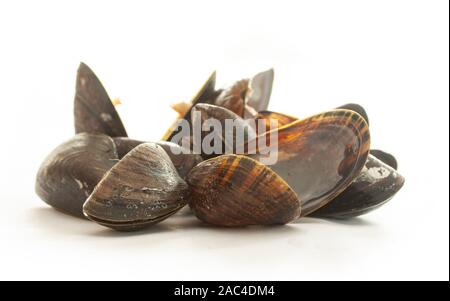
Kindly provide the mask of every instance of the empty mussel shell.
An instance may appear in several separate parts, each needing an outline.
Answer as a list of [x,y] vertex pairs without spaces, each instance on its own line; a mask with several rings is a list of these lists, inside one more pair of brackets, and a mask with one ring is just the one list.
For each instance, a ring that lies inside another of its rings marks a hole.
[[37,175],[35,188],[38,195],[43,201],[55,208],[66,213],[83,218],[82,206],[103,176],[118,160],[115,144],[111,138],[105,135],[101,135],[81,133],[56,148],[44,161],[40,167]]
[[[342,192],[360,173],[367,159],[370,145],[370,137],[368,125],[362,117],[355,112],[347,110],[333,110],[304,120],[299,120],[278,129],[278,142],[277,149],[269,146],[258,147],[258,143],[253,143],[257,149],[251,151],[251,143],[249,143],[249,156],[259,161],[266,158],[266,153],[275,152],[278,157],[276,163],[269,167],[283,178],[300,197],[302,202],[302,216],[308,215],[326,204]],[[270,141],[272,132],[268,132],[257,137],[266,141]]]
[[78,69],[76,84],[76,91],[74,103],[75,127],[76,133],[81,133],[83,132],[104,134],[113,137],[126,137],[127,134],[120,118],[105,89],[97,77],[89,67],[85,64],[81,63]]
[[245,156],[237,155],[223,155],[203,162],[193,168],[186,178],[191,188],[191,195],[189,204],[195,215],[201,220],[207,223],[219,226],[237,226],[260,225],[285,224],[296,219],[300,216],[300,203],[296,194],[285,181],[269,168],[258,162]]
[[[192,153],[188,150],[177,144],[169,142],[164,141],[160,141],[155,143],[162,147],[167,154],[168,154],[178,173],[183,179],[191,169],[203,160],[200,155]],[[124,137],[115,137],[113,139],[116,145],[118,154],[120,159],[121,159],[132,150],[139,145],[146,142]]]
[[365,214],[380,207],[391,199],[402,187],[404,183],[404,178],[391,167],[369,154],[368,159],[361,173],[346,190],[326,205],[316,211],[311,213],[311,216],[333,218],[350,218]]
[[102,225],[121,231],[127,231],[138,230],[161,221],[175,213],[186,204],[189,193],[188,185],[178,174],[169,157],[160,145],[149,143],[145,143],[138,146],[131,151],[110,170],[106,174],[96,187],[91,195],[87,200],[83,207],[84,214],[90,219]]

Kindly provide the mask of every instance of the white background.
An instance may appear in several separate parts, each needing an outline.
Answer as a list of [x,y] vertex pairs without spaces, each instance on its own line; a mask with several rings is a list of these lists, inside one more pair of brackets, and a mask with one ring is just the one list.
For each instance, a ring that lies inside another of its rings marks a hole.
[[[0,5],[0,97],[1,105],[0,188],[0,279],[127,279],[292,280],[343,279],[362,280],[449,279],[449,114],[449,13],[448,1],[229,1],[103,1],[2,1]],[[303,117],[350,102],[358,102],[367,108],[371,122],[372,146],[392,152],[399,160],[401,173],[406,177],[406,185],[396,198],[381,209],[355,220],[339,222],[306,218],[292,225],[269,228],[225,229],[211,228],[188,216],[178,215],[144,232],[129,234],[117,233],[92,223],[61,214],[48,207],[34,193],[35,173],[47,153],[74,133],[72,111],[76,70],[80,60],[94,68],[112,98],[120,97],[123,103],[118,109],[132,138],[158,140],[176,116],[169,108],[169,103],[190,99],[213,69],[218,71],[218,85],[225,84],[271,67],[277,72],[270,109]]]

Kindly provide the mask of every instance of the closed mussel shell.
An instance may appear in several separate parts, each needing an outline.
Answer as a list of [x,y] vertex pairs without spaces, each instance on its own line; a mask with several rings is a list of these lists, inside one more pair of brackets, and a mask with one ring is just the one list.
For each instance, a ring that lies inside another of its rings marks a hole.
[[296,219],[300,216],[300,204],[298,197],[285,181],[269,168],[258,162],[245,156],[235,155],[224,155],[202,162],[191,170],[187,177],[187,181],[192,189],[189,204],[195,215],[201,220],[207,223],[219,226],[238,226],[284,224]]
[[57,209],[66,213],[80,217],[83,217],[82,206],[103,176],[118,160],[115,144],[111,138],[105,135],[98,135],[83,133],[77,135],[59,146],[46,158],[40,167],[36,180],[36,191],[42,200]]
[[145,143],[136,147],[117,163],[101,180],[83,207],[84,213],[88,218],[100,224],[117,230],[126,231],[138,230],[161,221],[175,213],[186,204],[189,193],[188,186],[178,174],[170,159],[162,147],[152,143]]
[[[368,126],[364,119],[357,113],[347,110],[333,110],[304,120],[299,120],[278,129],[278,144],[276,148],[263,146],[259,147],[260,142],[252,144],[257,148],[252,151],[250,146],[249,156],[259,161],[263,160],[268,157],[264,153],[275,152],[278,156],[276,162],[269,167],[286,181],[295,192],[301,197],[302,205],[302,216],[307,215],[325,205],[347,188],[360,173],[367,159],[370,143],[370,136]],[[272,132],[267,132],[257,138],[270,142]]]

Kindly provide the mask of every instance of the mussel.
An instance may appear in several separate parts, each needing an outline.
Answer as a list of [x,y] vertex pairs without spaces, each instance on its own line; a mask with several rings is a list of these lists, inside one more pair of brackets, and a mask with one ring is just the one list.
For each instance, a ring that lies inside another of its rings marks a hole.
[[236,82],[227,88],[222,90],[213,104],[228,109],[243,118],[254,118],[259,111],[266,110],[269,104],[274,76],[274,69],[269,69],[269,70],[259,73],[249,79],[243,79]]
[[88,218],[104,226],[121,231],[129,231],[138,230],[160,222],[175,213],[188,203],[189,188],[186,183],[178,174],[168,155],[161,146],[151,143],[145,143],[137,146],[112,167],[98,184],[83,206],[83,212]]
[[[208,125],[212,127],[213,129],[204,131],[201,140],[202,145],[211,145],[211,143],[221,148],[216,150],[213,147],[208,153],[202,146],[202,155],[204,158],[208,158],[224,154],[236,153],[239,146],[244,147],[245,141],[257,138],[255,129],[239,116],[233,112],[223,107],[207,104],[197,104],[193,109],[193,111],[199,113],[193,115],[193,124],[198,123],[203,128]],[[214,126],[216,126],[220,129],[219,133],[214,130]],[[214,121],[209,124],[208,121]]]
[[118,157],[115,144],[111,138],[105,135],[81,133],[57,147],[44,161],[41,165],[37,174],[35,188],[37,193],[42,200],[60,211],[79,217],[83,217],[82,206],[104,174],[118,161]]
[[74,105],[75,129],[76,133],[98,133],[107,135],[113,137],[127,137],[126,131],[119,116],[102,84],[92,70],[86,64],[81,63],[78,69],[76,84],[76,91]]
[[[302,216],[306,216],[328,203],[348,187],[360,173],[367,159],[370,146],[370,136],[368,126],[364,119],[357,113],[347,110],[334,110],[303,120],[299,120],[278,129],[278,147],[271,151],[277,152],[278,158],[275,164],[269,167],[283,178],[298,195],[302,202]],[[267,146],[260,146],[258,142],[252,144],[257,146],[253,151],[249,146],[249,156],[259,161],[265,157]],[[270,131],[257,137],[266,141],[270,141]]]
[[[309,214],[309,216],[335,218],[349,218],[358,216],[369,212],[380,207],[388,201],[400,190],[404,183],[404,178],[396,171],[398,164],[394,156],[381,150],[374,150],[372,149],[364,167],[360,174],[350,186],[330,202],[316,211]],[[280,125],[287,124],[294,118],[280,113],[272,112],[260,112],[257,118],[264,119],[276,119]],[[344,105],[338,108],[345,108],[357,112],[368,122],[368,116],[364,108],[360,105],[351,103]]]
[[[171,106],[180,114],[180,118],[186,120],[191,124],[192,110],[195,105],[202,103],[216,105],[228,109],[240,117],[245,118],[254,118],[258,111],[267,109],[270,99],[274,75],[273,69],[259,73],[249,79],[245,79],[238,81],[227,88],[215,90],[216,72],[212,74],[190,103],[179,103]],[[178,128],[178,119],[169,129],[163,137],[163,140],[171,141],[174,136],[180,132]]]
[[311,216],[318,217],[341,218],[350,218],[362,215],[378,208],[390,200],[402,187],[404,183],[404,178],[391,167],[371,155],[370,155],[361,173],[347,189],[326,205],[311,214]]
[[221,92],[217,98],[214,103],[216,105],[227,109],[233,112],[239,116],[243,118],[246,103],[245,101],[248,88],[249,81],[248,79],[244,79],[235,83],[231,86]]
[[237,226],[260,225],[285,224],[296,219],[300,216],[301,207],[297,195],[281,177],[264,165],[250,158],[240,155],[223,155],[202,162],[191,170],[187,177],[187,181],[191,188],[191,195],[189,199],[189,204],[195,215],[201,220],[207,223],[219,226]]
[[[367,213],[383,205],[401,189],[405,180],[397,171],[397,162],[394,156],[380,150],[370,150],[369,120],[365,109],[358,104],[350,103],[333,110],[301,120],[291,116],[267,110],[271,94],[274,73],[271,69],[239,81],[226,88],[216,89],[216,72],[212,74],[191,102],[173,105],[184,122],[175,124],[166,134],[162,142],[150,143],[129,138],[116,109],[98,78],[88,66],[81,62],[77,74],[74,110],[76,135],[55,149],[40,166],[36,181],[36,193],[48,204],[59,210],[78,217],[85,217],[101,225],[120,231],[134,231],[159,223],[175,213],[187,204],[200,220],[213,225],[231,227],[258,225],[286,224],[302,216],[333,218],[350,218]],[[195,131],[187,134],[182,127],[187,123]]]

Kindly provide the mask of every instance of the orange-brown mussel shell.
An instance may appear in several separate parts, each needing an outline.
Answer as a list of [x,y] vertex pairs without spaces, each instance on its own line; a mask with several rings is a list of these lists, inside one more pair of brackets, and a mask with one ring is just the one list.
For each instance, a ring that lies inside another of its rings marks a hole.
[[[368,126],[364,119],[355,112],[347,110],[334,110],[303,120],[299,120],[278,129],[278,149],[273,151],[277,151],[278,161],[269,167],[286,181],[302,200],[302,216],[306,216],[325,205],[347,188],[360,173],[363,168],[368,156],[370,145],[370,136]],[[259,161],[264,158],[264,146],[252,151],[250,142],[249,156]],[[258,139],[265,139],[267,144],[270,140],[270,132],[259,135]]]
[[[402,187],[405,180],[396,170],[398,166],[397,160],[393,155],[381,150],[371,149],[365,165],[360,175],[340,194],[330,202],[311,214],[311,216],[333,218],[350,218],[365,214],[380,207],[389,201]],[[266,111],[259,114],[257,118],[267,120],[273,119],[277,120],[280,127],[287,124],[292,117],[279,113]],[[367,121],[368,119],[367,114],[363,107],[357,104],[350,103],[340,107],[354,111],[361,115]]]
[[201,220],[207,223],[219,226],[239,226],[285,224],[296,219],[300,216],[300,203],[296,194],[285,181],[269,168],[258,162],[245,156],[235,155],[223,155],[203,162],[193,168],[187,177],[187,181],[191,188],[191,195],[189,204],[196,216]]

